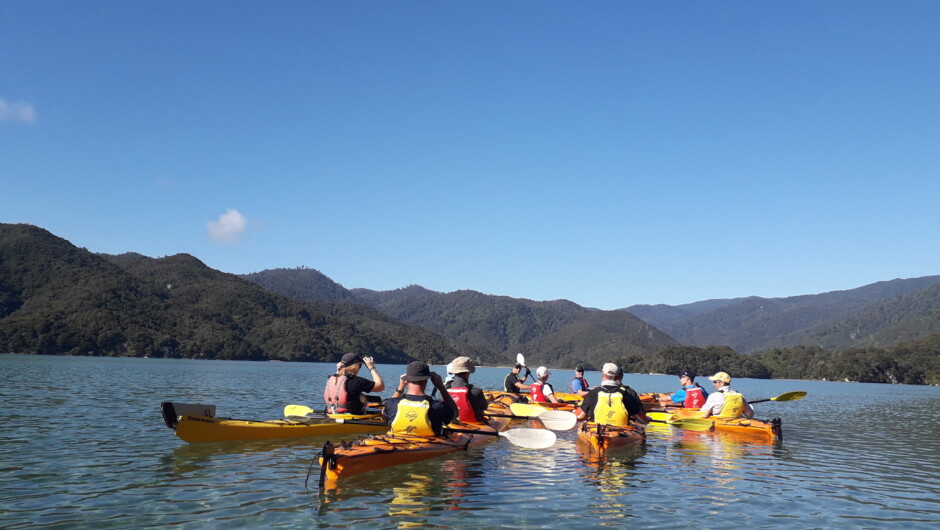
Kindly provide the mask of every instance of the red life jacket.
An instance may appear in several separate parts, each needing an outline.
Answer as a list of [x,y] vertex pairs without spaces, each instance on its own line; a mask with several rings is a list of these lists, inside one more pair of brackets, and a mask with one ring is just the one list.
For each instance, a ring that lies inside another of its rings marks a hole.
[[329,377],[324,392],[324,400],[327,405],[328,413],[338,414],[348,412],[348,400],[346,388],[346,383],[347,379],[345,375],[335,374]]
[[701,408],[704,404],[706,400],[702,388],[697,385],[693,385],[689,387],[685,387],[686,394],[683,403],[683,408]]
[[530,385],[530,390],[531,400],[537,402],[546,402],[548,401],[546,397],[543,393],[543,387],[546,383],[540,380],[535,382]]
[[448,393],[452,396],[457,405],[459,414],[459,420],[463,422],[478,423],[484,420],[481,418],[477,418],[476,413],[469,400],[469,389],[466,387],[452,387],[448,389]]

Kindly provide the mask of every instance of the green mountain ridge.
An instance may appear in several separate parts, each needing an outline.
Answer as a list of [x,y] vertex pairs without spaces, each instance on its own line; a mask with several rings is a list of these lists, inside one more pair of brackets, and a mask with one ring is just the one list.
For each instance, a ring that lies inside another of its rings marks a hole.
[[[279,269],[240,277],[214,270],[187,253],[154,259],[134,253],[116,255],[94,254],[32,225],[0,224],[0,351],[20,353],[270,360],[335,361],[348,350],[373,355],[381,362],[404,363],[417,358],[439,364],[464,354],[487,364],[509,364],[523,351],[530,365],[567,369],[581,363],[592,370],[613,359],[630,372],[670,372],[691,367],[702,373],[723,370],[741,377],[777,377],[940,385],[940,276],[880,282],[853,290],[775,299],[754,297],[696,302],[682,306],[637,306],[630,308],[649,319],[642,320],[627,310],[606,311],[585,308],[567,300],[537,301],[490,295],[470,290],[440,293],[415,285],[391,291],[347,289],[311,268]],[[716,341],[703,347],[678,341],[654,324],[659,317],[665,329],[689,329],[695,340]],[[759,353],[741,355],[751,347]]]
[[319,273],[313,273],[308,269],[275,269],[244,276],[282,294],[292,293],[297,299],[312,303],[333,298],[339,293],[350,293],[356,300],[396,319],[428,330],[468,346],[478,359],[495,364],[509,364],[518,352],[524,352],[530,363],[573,368],[577,363],[593,369],[621,355],[649,355],[663,348],[677,343],[661,332],[627,312],[587,309],[567,300],[537,301],[484,294],[470,289],[441,294],[415,285],[389,291],[376,291],[360,288],[346,290]]
[[116,256],[96,255],[44,230],[30,225],[0,224],[0,350],[19,353],[209,358],[217,359],[335,361],[348,350],[375,356],[380,362],[405,363],[417,358],[441,362],[466,351],[446,339],[415,327],[397,323],[387,317],[361,318],[350,307],[316,309],[264,289],[237,276],[210,269],[193,256],[182,254],[156,259],[130,253]]

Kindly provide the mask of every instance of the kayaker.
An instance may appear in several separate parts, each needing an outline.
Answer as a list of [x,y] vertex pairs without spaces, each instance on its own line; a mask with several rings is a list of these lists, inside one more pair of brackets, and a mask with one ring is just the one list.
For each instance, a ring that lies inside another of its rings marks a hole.
[[541,366],[536,370],[537,381],[530,385],[530,400],[536,402],[545,402],[558,403],[559,401],[555,395],[552,387],[547,381],[551,373],[545,366]]
[[[324,392],[324,400],[327,405],[327,413],[336,413],[364,414],[364,405],[368,401],[363,394],[370,392],[381,392],[386,388],[381,376],[375,368],[373,357],[362,357],[354,353],[346,353],[338,365],[337,373],[329,377]],[[363,363],[368,368],[374,380],[367,379],[358,375]]]
[[570,387],[573,393],[577,394],[582,398],[587,395],[590,389],[590,386],[584,376],[584,369],[581,365],[577,365],[575,371],[575,377],[571,380]]
[[701,408],[704,404],[709,394],[695,381],[696,375],[694,372],[686,370],[679,374],[679,378],[681,389],[670,395],[660,395],[659,403],[664,407],[681,405],[684,408]]
[[[524,391],[530,391],[530,385],[524,384],[526,377],[520,377],[520,372],[524,366],[517,362],[512,368],[511,372],[508,374],[504,380],[504,391],[517,394],[520,394]],[[527,375],[531,372],[527,371]]]
[[740,393],[731,390],[731,376],[725,372],[719,372],[714,375],[707,378],[715,384],[716,392],[709,395],[700,410],[704,413],[704,417],[714,416],[735,418],[743,415],[748,418],[753,418],[753,408],[747,402]]
[[[383,411],[383,417],[394,433],[422,436],[442,436],[444,426],[452,422],[457,416],[457,405],[444,386],[440,375],[431,371],[426,362],[414,361],[407,366],[406,373],[401,376],[399,385],[392,397],[387,401]],[[434,400],[424,393],[429,379],[441,394],[442,400]]]
[[631,387],[622,385],[622,371],[615,363],[604,363],[601,373],[602,380],[601,385],[589,391],[575,411],[578,420],[584,420],[606,425],[626,426],[633,422],[644,424],[649,422],[637,393]]
[[453,379],[449,382],[445,382],[445,386],[457,405],[459,418],[462,422],[483,423],[487,420],[483,413],[489,405],[482,389],[475,387],[469,383],[470,374],[475,372],[475,365],[469,357],[461,356],[453,360],[447,367],[447,372],[453,375]]

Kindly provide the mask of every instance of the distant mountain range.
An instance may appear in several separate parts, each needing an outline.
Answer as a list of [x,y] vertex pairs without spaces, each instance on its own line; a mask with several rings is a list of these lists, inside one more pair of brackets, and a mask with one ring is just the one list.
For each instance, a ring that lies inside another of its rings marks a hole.
[[849,290],[773,299],[755,297],[704,301],[679,306],[639,305],[625,308],[631,313],[657,327],[682,344],[703,347],[714,345],[726,345],[741,353],[751,353],[800,345],[816,346],[828,349],[875,346],[886,347],[940,332],[940,275],[919,278],[884,281]]
[[[134,254],[113,256],[90,253],[36,226],[0,224],[0,351],[75,354],[333,361],[348,350],[373,355],[383,362],[406,362],[414,358],[439,362],[464,354],[487,364],[509,364],[523,351],[530,364],[569,368],[581,363],[591,370],[614,358],[639,366],[661,366],[639,360],[668,350],[671,359],[691,359],[701,354],[687,348],[731,347],[707,350],[716,358],[729,358],[730,352],[753,353],[798,347],[833,349],[888,347],[940,334],[940,276],[880,282],[846,291],[770,299],[755,297],[703,301],[678,306],[644,305],[613,311],[590,310],[567,300],[537,301],[490,295],[468,290],[440,293],[414,285],[390,291],[345,288],[312,268],[276,269],[238,276],[210,269],[194,257],[183,254],[156,259]],[[814,349],[763,356],[780,371],[788,359],[822,358]],[[918,355],[928,355],[936,340],[917,343]]]

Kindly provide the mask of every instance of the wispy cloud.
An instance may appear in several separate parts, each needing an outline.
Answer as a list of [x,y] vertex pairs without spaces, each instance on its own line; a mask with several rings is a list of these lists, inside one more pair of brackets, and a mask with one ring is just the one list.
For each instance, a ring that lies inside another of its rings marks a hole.
[[30,104],[25,102],[9,102],[4,99],[0,98],[0,123],[9,121],[11,122],[34,123],[36,119],[34,107]]
[[247,228],[247,219],[238,211],[234,209],[227,209],[227,211],[219,216],[218,220],[208,222],[207,226],[209,237],[218,243],[226,245],[230,245],[238,243]]

